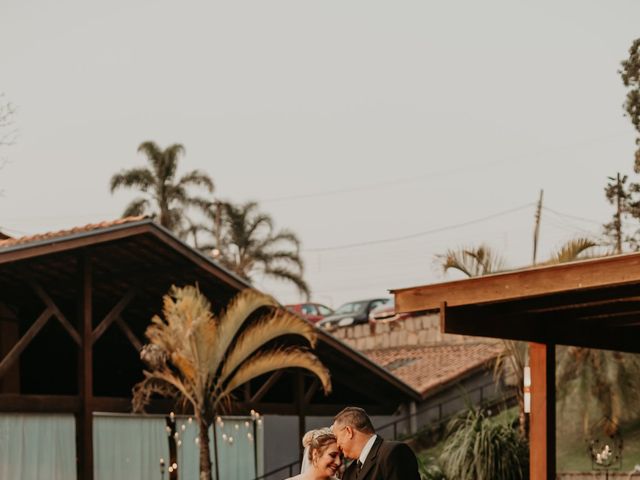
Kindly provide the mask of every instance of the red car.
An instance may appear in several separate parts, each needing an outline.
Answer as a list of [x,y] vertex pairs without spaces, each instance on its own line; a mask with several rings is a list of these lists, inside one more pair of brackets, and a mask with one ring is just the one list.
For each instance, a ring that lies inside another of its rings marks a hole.
[[301,304],[286,305],[285,307],[292,312],[297,314],[303,318],[314,324],[321,320],[325,317],[332,314],[333,310],[321,304],[313,303],[303,303]]

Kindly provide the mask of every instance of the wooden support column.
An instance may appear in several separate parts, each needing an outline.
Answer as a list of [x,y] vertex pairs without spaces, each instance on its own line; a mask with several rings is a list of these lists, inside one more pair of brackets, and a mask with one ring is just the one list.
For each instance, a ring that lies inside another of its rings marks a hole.
[[298,443],[299,449],[299,458],[302,458],[304,452],[304,448],[302,445],[302,439],[306,431],[306,411],[304,399],[305,398],[304,379],[303,372],[299,370],[296,373],[294,385],[295,391],[294,396],[297,408],[298,418],[298,423],[299,439]]
[[[18,342],[19,338],[19,324],[17,316],[14,311],[4,304],[0,303],[0,361],[5,358]],[[0,376],[0,393],[7,394],[16,394],[20,393],[20,379],[19,362],[16,360],[3,376]]]
[[529,354],[531,373],[531,402],[530,425],[530,480],[555,480],[556,476],[556,406],[555,383],[555,345],[550,345],[535,343],[529,343]]
[[76,417],[76,430],[78,465],[78,480],[91,480],[93,476],[93,425],[92,421],[93,405],[93,375],[92,336],[93,331],[92,320],[92,265],[88,255],[83,255],[80,260],[81,282],[78,327],[82,341],[78,361],[78,381],[80,404],[80,410]]

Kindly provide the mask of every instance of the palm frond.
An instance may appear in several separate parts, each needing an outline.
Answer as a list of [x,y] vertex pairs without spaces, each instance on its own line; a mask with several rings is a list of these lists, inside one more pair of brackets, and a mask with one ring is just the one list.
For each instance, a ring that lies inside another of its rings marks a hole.
[[216,350],[213,354],[209,366],[209,372],[215,374],[218,370],[223,357],[226,355],[230,345],[246,321],[256,310],[266,307],[277,307],[278,304],[274,298],[270,296],[251,289],[245,289],[233,298],[227,307],[220,315],[219,330],[217,333],[216,346]]
[[110,192],[112,193],[117,189],[123,187],[136,187],[145,192],[149,191],[154,186],[154,178],[152,172],[146,168],[131,168],[133,169],[124,170],[112,176],[110,182]]
[[261,248],[265,248],[281,243],[286,243],[292,245],[297,252],[299,252],[301,242],[300,241],[296,234],[288,230],[281,230],[276,234],[266,239],[260,245]]
[[544,264],[556,264],[574,261],[580,258],[584,258],[585,254],[588,250],[598,246],[598,243],[588,238],[582,237],[570,240],[560,247],[560,249]]
[[178,185],[182,187],[196,186],[200,187],[204,187],[208,192],[212,193],[214,189],[214,184],[212,180],[209,175],[202,171],[198,170],[193,170],[182,176],[178,182]]
[[320,361],[316,356],[309,352],[296,347],[286,349],[280,349],[273,351],[264,352],[256,355],[242,365],[231,378],[216,400],[218,402],[230,395],[232,391],[254,378],[258,377],[266,373],[281,369],[285,366],[288,368],[303,368],[315,374],[321,382],[325,394],[331,393],[331,383],[329,371]]
[[503,258],[489,247],[485,245],[481,245],[477,247],[453,249],[449,249],[445,254],[436,256],[436,260],[440,265],[444,273],[452,269],[457,270],[469,277],[476,277],[498,272],[505,268],[505,262]]
[[317,337],[314,328],[306,321],[284,309],[279,309],[252,324],[240,335],[230,352],[228,352],[220,377],[221,381],[225,381],[229,375],[235,371],[241,363],[270,341],[284,335],[298,335],[304,337],[314,348]]
[[124,212],[123,213],[123,217],[136,216],[143,215],[147,213],[149,208],[149,201],[144,198],[137,198],[128,204]]
[[297,287],[298,291],[302,294],[308,299],[310,299],[311,291],[309,286],[300,275],[295,273],[288,269],[280,267],[266,267],[264,270],[264,274],[277,279],[282,280],[286,280],[292,283]]

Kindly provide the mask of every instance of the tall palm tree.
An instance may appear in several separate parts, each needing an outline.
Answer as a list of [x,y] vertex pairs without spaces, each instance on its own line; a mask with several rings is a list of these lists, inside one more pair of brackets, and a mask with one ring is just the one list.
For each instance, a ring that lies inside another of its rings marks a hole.
[[[456,270],[469,277],[475,277],[499,272],[506,270],[506,264],[502,257],[485,244],[478,247],[451,249],[441,255],[436,255],[436,261],[445,273],[450,270]],[[504,352],[498,358],[495,365],[494,373],[498,378],[506,372],[513,372],[518,387],[516,391],[519,405],[519,415],[520,433],[525,437],[528,431],[527,419],[524,410],[524,394],[523,389],[524,369],[528,361],[528,343],[510,340],[503,340]],[[549,265],[573,261],[583,257],[589,250],[597,246],[595,242],[586,238],[576,238],[565,243],[546,261],[541,265]]]
[[239,206],[228,202],[216,202],[207,210],[209,224],[205,229],[214,239],[213,243],[199,246],[203,251],[214,256],[219,262],[245,279],[255,278],[261,275],[293,283],[301,293],[308,298],[310,294],[310,288],[303,278],[304,264],[300,254],[300,240],[292,231],[284,229],[276,231],[272,217],[260,211],[256,202],[248,202]]
[[139,145],[138,151],[146,155],[149,166],[127,169],[113,175],[110,181],[110,189],[111,193],[120,188],[133,188],[139,190],[143,195],[131,201],[124,211],[123,216],[131,216],[149,214],[163,226],[176,233],[180,233],[186,208],[191,206],[204,207],[207,203],[202,199],[190,194],[189,189],[193,187],[202,187],[209,193],[213,192],[214,185],[210,177],[205,173],[198,170],[193,170],[176,179],[179,156],[184,153],[184,147],[179,144],[174,144],[163,150],[154,142],[148,141]]
[[[233,391],[250,380],[266,373],[286,367],[307,369],[319,378],[326,394],[331,391],[329,372],[319,359],[308,350],[301,346],[281,347],[275,346],[273,341],[285,335],[297,335],[306,339],[311,347],[315,345],[316,335],[312,326],[298,317],[279,307],[272,297],[247,289],[237,295],[219,316],[213,314],[209,303],[196,287],[188,286],[183,288],[172,287],[170,293],[164,296],[163,317],[154,316],[146,332],[149,343],[142,348],[141,357],[149,368],[144,371],[144,379],[133,388],[133,405],[135,411],[141,411],[148,402],[152,394],[173,397],[192,408],[199,427],[200,463],[200,480],[211,480],[212,467],[209,449],[209,428],[217,415],[226,411]],[[268,312],[251,322],[247,321],[259,309]]]

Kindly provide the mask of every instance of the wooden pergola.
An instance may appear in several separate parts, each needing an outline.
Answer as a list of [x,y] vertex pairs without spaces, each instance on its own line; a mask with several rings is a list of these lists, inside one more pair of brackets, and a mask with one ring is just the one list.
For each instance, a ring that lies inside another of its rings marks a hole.
[[[250,285],[178,239],[168,231],[148,219],[135,218],[100,224],[40,236],[0,241],[0,412],[46,412],[75,414],[79,479],[93,479],[92,421],[94,412],[131,412],[131,387],[142,378],[143,365],[138,352],[144,342],[144,332],[152,316],[161,311],[162,297],[172,285],[197,284],[216,310],[221,309],[234,294]],[[305,415],[332,415],[349,403],[360,404],[375,414],[392,414],[402,404],[420,398],[418,393],[386,371],[324,332],[318,331],[317,354],[332,373],[333,393],[325,398],[315,378],[298,369],[284,369],[257,379],[237,389],[231,413],[247,414],[252,408],[263,414],[298,415],[300,433],[305,431]],[[157,400],[150,405],[149,412],[166,413],[175,408],[169,401]]]
[[443,283],[394,290],[397,308],[403,312],[411,312],[440,310],[442,330],[447,333],[518,340],[530,342],[531,393],[530,440],[531,480],[556,479],[555,408],[555,345],[568,345],[640,353],[640,254],[635,253],[587,260],[551,266],[544,266],[498,274]]

